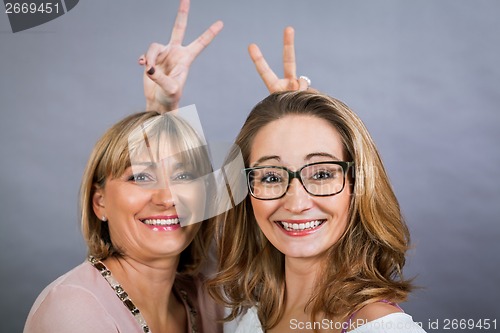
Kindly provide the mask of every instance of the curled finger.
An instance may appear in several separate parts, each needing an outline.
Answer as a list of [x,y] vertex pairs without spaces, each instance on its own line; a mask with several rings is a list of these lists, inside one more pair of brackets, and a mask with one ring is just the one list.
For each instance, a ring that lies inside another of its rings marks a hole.
[[146,59],[144,54],[143,54],[139,57],[138,61],[139,65],[144,66],[146,63]]
[[150,70],[150,69],[156,65],[156,61],[158,57],[158,56],[165,48],[165,46],[161,44],[157,43],[152,43],[154,44],[151,44],[146,53],[144,57],[145,59],[144,65],[146,66],[146,71]]

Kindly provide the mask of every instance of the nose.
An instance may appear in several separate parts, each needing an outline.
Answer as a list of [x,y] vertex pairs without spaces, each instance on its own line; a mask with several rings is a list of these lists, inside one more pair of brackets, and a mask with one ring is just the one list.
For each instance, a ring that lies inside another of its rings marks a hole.
[[304,188],[298,179],[293,179],[291,182],[289,187],[283,198],[284,202],[283,207],[287,210],[293,213],[300,213],[307,210],[311,208],[312,204],[312,200],[311,196]]
[[155,205],[164,206],[165,208],[169,208],[173,206],[175,206],[174,197],[168,185],[161,188],[155,189],[153,194],[152,197],[152,201]]

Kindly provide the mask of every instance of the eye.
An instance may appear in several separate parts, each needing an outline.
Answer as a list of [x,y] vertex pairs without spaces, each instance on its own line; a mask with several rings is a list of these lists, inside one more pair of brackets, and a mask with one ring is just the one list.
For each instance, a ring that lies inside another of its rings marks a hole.
[[269,184],[274,184],[282,182],[282,178],[279,174],[271,172],[268,172],[260,178],[260,183]]
[[196,180],[201,177],[200,173],[199,172],[196,168],[184,165],[175,169],[170,177],[170,182],[180,184],[184,183],[188,183]]
[[311,178],[314,180],[324,180],[333,179],[337,177],[337,171],[335,170],[319,170],[313,174]]
[[136,183],[143,183],[154,182],[156,181],[154,177],[150,174],[148,173],[143,172],[139,173],[133,174],[128,178],[128,181],[132,181]]
[[176,174],[172,177],[171,178],[172,181],[177,182],[188,182],[193,180],[197,178],[195,174],[187,171],[183,171]]

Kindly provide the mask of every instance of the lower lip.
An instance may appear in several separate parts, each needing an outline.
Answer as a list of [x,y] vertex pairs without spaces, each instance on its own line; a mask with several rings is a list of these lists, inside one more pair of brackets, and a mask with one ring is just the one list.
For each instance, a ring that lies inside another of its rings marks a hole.
[[174,231],[180,228],[180,222],[179,224],[167,225],[161,225],[163,226],[157,225],[148,225],[143,223],[146,227],[153,231],[158,232],[163,232]]
[[327,222],[323,221],[320,225],[316,227],[311,229],[297,230],[289,231],[284,229],[284,228],[280,222],[275,222],[280,230],[284,232],[285,234],[289,236],[296,237],[306,236],[316,232],[318,230]]

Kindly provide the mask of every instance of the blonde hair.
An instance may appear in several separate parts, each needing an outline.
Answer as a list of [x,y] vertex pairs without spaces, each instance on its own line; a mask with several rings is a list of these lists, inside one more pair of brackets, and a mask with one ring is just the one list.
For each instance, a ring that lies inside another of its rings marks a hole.
[[[344,149],[349,161],[354,161],[354,170],[349,175],[353,193],[350,204],[350,218],[346,230],[337,243],[328,250],[327,259],[307,308],[311,313],[313,319],[320,314],[340,320],[369,303],[384,299],[399,302],[405,300],[411,288],[411,283],[403,278],[402,272],[409,243],[409,233],[376,147],[360,118],[340,101],[317,92],[282,92],[272,94],[256,105],[249,115],[236,139],[236,143],[241,150],[245,164],[248,167],[252,143],[259,130],[270,122],[291,115],[307,115],[326,120],[341,134]],[[218,300],[226,304],[232,310],[227,320],[233,319],[247,307],[258,304],[258,314],[265,330],[274,327],[283,315],[285,308],[285,288],[284,255],[269,242],[259,228],[252,211],[250,199],[248,198],[233,209],[217,219],[216,240],[219,258],[219,273],[209,284],[210,293]]]
[[[108,129],[95,145],[84,172],[80,190],[80,197],[81,229],[88,248],[88,255],[102,260],[111,256],[121,256],[119,250],[114,247],[110,237],[108,224],[103,222],[94,213],[92,199],[96,189],[104,187],[107,180],[121,176],[131,164],[131,155],[141,150],[136,148],[142,144],[146,132],[149,140],[157,140],[159,150],[160,142],[164,144],[165,139],[160,139],[161,134],[167,134],[168,145],[177,145],[179,151],[183,151],[191,155],[185,159],[197,163],[197,168],[207,174],[211,171],[211,167],[206,149],[196,132],[184,119],[170,115],[161,115],[155,112],[141,112],[126,117]],[[207,252],[207,248],[212,237],[213,229],[209,223],[202,223],[200,230],[195,237],[192,243],[182,252],[178,270],[187,274],[192,274],[196,273]]]

